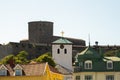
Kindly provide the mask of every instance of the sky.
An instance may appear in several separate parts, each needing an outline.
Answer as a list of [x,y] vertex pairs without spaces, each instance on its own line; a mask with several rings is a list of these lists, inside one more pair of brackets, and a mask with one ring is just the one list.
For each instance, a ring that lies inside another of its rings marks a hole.
[[94,45],[96,40],[97,41],[99,42],[99,45],[120,45],[120,0],[0,0],[0,43],[3,44],[5,43],[6,44],[10,42],[19,42],[19,41],[24,39],[28,39],[28,22],[35,21],[49,21],[54,22],[54,35],[59,36],[61,36],[61,31],[64,31],[64,35],[65,37],[69,37],[81,39],[85,40],[87,45],[88,45],[89,40],[88,36],[90,33],[90,41],[91,45]]

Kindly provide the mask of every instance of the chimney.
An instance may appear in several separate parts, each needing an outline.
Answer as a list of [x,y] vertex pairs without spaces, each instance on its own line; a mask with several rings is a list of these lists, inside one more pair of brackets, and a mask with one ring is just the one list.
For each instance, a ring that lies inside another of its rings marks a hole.
[[95,41],[95,45],[98,46],[98,41]]

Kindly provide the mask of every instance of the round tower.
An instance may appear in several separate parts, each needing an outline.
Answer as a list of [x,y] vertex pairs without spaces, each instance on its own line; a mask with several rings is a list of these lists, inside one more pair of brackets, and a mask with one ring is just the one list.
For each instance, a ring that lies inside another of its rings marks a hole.
[[29,34],[29,42],[32,43],[40,43],[44,44],[51,43],[52,38],[53,34],[53,22],[45,21],[32,21],[34,22],[29,22],[28,24],[29,30],[28,28],[29,32],[28,30]]

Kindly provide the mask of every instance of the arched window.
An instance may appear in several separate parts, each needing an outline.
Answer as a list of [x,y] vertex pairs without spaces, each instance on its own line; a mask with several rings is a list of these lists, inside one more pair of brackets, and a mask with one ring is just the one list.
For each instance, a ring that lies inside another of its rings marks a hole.
[[113,69],[113,62],[111,61],[107,61],[107,69]]
[[86,61],[85,62],[85,69],[92,69],[92,61],[88,60]]
[[67,49],[64,49],[64,53],[67,54]]
[[57,49],[57,53],[60,54],[60,49]]

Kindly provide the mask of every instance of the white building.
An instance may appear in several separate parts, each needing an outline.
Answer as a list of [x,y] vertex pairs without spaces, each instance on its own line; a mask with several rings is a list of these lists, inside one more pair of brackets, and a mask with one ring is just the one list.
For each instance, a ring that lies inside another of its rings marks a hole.
[[72,42],[71,42],[64,38],[61,38],[53,42],[52,47],[52,56],[54,60],[58,66],[57,67],[58,71],[59,71],[64,74],[64,80],[72,80],[72,74],[73,70],[72,63]]

